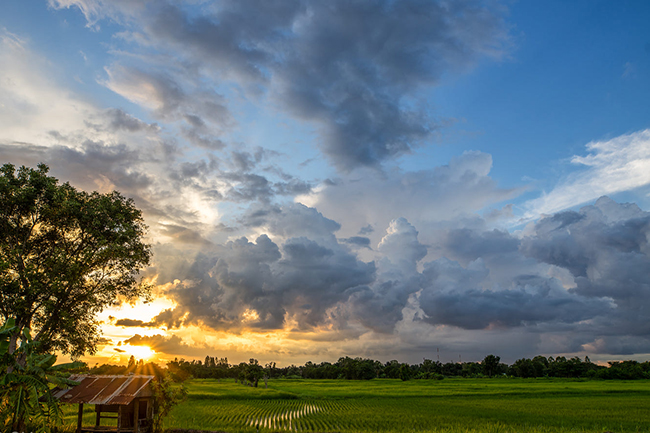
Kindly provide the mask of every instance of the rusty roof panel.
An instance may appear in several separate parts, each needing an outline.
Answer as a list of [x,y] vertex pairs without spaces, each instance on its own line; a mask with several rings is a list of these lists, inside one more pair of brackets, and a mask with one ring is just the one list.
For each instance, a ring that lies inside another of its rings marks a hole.
[[154,377],[141,375],[117,376],[88,376],[74,375],[69,378],[74,381],[80,382],[80,384],[70,389],[58,391],[55,394],[63,403],[111,404],[128,405],[135,397],[150,397],[152,394],[149,384]]
[[[118,392],[121,388],[127,384],[129,380],[129,376],[118,377],[110,378],[111,377],[97,378],[89,387],[83,397],[88,404],[109,404],[116,392]],[[82,396],[79,397],[81,400]]]
[[[146,376],[141,376],[139,377],[133,377],[133,379],[127,383],[120,389],[119,393],[114,394],[110,401],[113,404],[128,404],[136,397],[144,397],[143,392],[151,389],[146,385],[152,380]],[[151,395],[150,391],[147,396]]]

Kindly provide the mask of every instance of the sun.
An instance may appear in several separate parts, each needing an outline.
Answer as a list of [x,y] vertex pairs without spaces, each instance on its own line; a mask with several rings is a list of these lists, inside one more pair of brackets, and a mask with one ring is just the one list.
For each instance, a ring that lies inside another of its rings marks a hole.
[[146,360],[152,358],[156,353],[154,350],[147,346],[139,346],[125,345],[121,347],[127,353],[134,356],[138,361],[139,359]]

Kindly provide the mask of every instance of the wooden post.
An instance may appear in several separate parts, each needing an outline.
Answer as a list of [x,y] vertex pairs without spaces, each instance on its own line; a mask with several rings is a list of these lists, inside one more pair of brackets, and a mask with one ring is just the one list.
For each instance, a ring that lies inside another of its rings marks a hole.
[[117,429],[117,433],[120,433],[122,425],[122,405],[118,405],[118,410]]
[[97,405],[95,406],[96,414],[96,427],[99,427],[100,425],[101,407],[101,405]]
[[81,433],[82,429],[83,411],[83,403],[79,403],[78,410],[77,430],[77,433]]
[[133,431],[135,433],[139,433],[139,402],[140,404],[139,398],[135,398],[134,401],[134,407],[133,426],[134,424]]

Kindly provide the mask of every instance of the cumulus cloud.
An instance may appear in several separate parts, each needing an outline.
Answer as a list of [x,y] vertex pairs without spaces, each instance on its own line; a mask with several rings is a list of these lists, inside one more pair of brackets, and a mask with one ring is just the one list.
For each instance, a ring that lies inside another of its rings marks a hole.
[[423,273],[426,278],[425,287],[419,298],[419,304],[425,315],[423,320],[434,325],[444,324],[456,326],[465,329],[485,329],[491,327],[503,327],[534,326],[540,323],[551,322],[555,324],[574,323],[606,313],[609,308],[608,302],[601,300],[593,300],[573,295],[565,290],[558,279],[527,275],[521,275],[512,280],[510,287],[493,290],[485,287],[484,282],[489,271],[480,259],[463,268],[457,263],[441,259],[428,265]]
[[[155,322],[171,327],[180,325],[199,324],[218,329],[235,329],[244,327],[262,329],[281,329],[289,318],[301,327],[316,327],[330,320],[329,309],[346,300],[357,288],[372,281],[375,268],[373,263],[362,263],[342,245],[337,242],[333,233],[338,225],[313,210],[299,205],[278,209],[277,214],[268,215],[264,223],[268,233],[258,237],[254,243],[243,237],[202,251],[194,260],[189,262],[176,260],[176,269],[157,278],[160,284],[172,283],[172,279],[180,281],[168,287],[165,293],[179,305],[172,310],[167,311],[155,318]],[[277,237],[282,243],[275,243],[270,236]]]
[[564,212],[541,220],[536,226],[532,235],[522,240],[522,252],[543,262],[569,270],[574,278],[576,286],[569,291],[585,297],[610,299],[616,307],[613,314],[602,320],[602,332],[621,334],[644,335],[649,329],[647,325],[649,318],[646,311],[650,305],[650,279],[645,271],[650,265],[650,249],[648,242],[650,235],[650,213],[641,211],[635,204],[620,205],[603,196],[592,206],[583,207],[579,212]]
[[[650,283],[643,271],[648,268],[648,214],[629,204],[619,204],[603,197],[594,204],[574,213],[561,213],[539,221],[520,234],[481,228],[441,229],[432,245],[422,245],[416,228],[403,217],[391,221],[376,248],[376,261],[363,263],[349,248],[350,241],[334,237],[340,226],[313,209],[300,205],[280,207],[259,217],[257,228],[265,232],[254,243],[244,238],[205,249],[195,259],[178,262],[158,283],[167,284],[165,293],[178,305],[162,313],[151,322],[170,327],[197,325],[219,330],[251,330],[288,329],[295,333],[328,328],[327,341],[346,340],[369,332],[375,335],[401,335],[406,345],[410,334],[423,325],[432,329],[453,328],[470,334],[481,331],[493,334],[531,334],[530,351],[551,347],[556,351],[610,350],[615,352],[643,346],[648,320],[646,313]],[[612,338],[618,335],[631,339],[624,345],[614,346]],[[442,258],[428,259],[428,249],[436,249]]]
[[448,221],[459,221],[490,204],[507,200],[519,194],[521,190],[500,188],[491,176],[492,158],[489,154],[475,151],[469,151],[451,159],[448,164],[414,172],[396,170],[381,174],[370,172],[363,172],[344,177],[333,183],[326,183],[315,189],[312,194],[299,196],[301,202],[316,208],[326,216],[335,217],[342,227],[342,235],[350,237],[361,233],[369,238],[372,244],[378,243],[392,220],[403,217],[417,227],[426,243],[432,238],[433,225]]
[[417,263],[427,255],[427,248],[419,242],[417,230],[404,218],[399,218],[391,222],[377,249],[381,254],[381,258],[377,264],[377,276],[373,283],[365,287],[353,296],[351,304],[351,318],[359,321],[365,326],[378,332],[389,333],[393,331],[397,323],[403,319],[403,310],[408,304],[410,296],[421,289],[421,276],[417,270]]

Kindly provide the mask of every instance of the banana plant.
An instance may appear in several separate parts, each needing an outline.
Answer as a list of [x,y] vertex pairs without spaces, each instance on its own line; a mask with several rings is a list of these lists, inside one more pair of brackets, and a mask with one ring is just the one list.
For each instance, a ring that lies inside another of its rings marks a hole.
[[51,391],[52,385],[64,387],[78,384],[66,378],[71,370],[83,367],[84,363],[76,362],[54,365],[57,359],[55,355],[37,352],[39,342],[32,339],[29,328],[24,329],[20,337],[21,343],[18,349],[13,353],[9,354],[9,337],[15,329],[15,322],[10,318],[0,329],[0,364],[1,368],[0,387],[0,425],[12,431],[25,432],[28,425],[31,431],[45,432],[51,426],[60,424],[62,420],[62,412],[56,399]]

